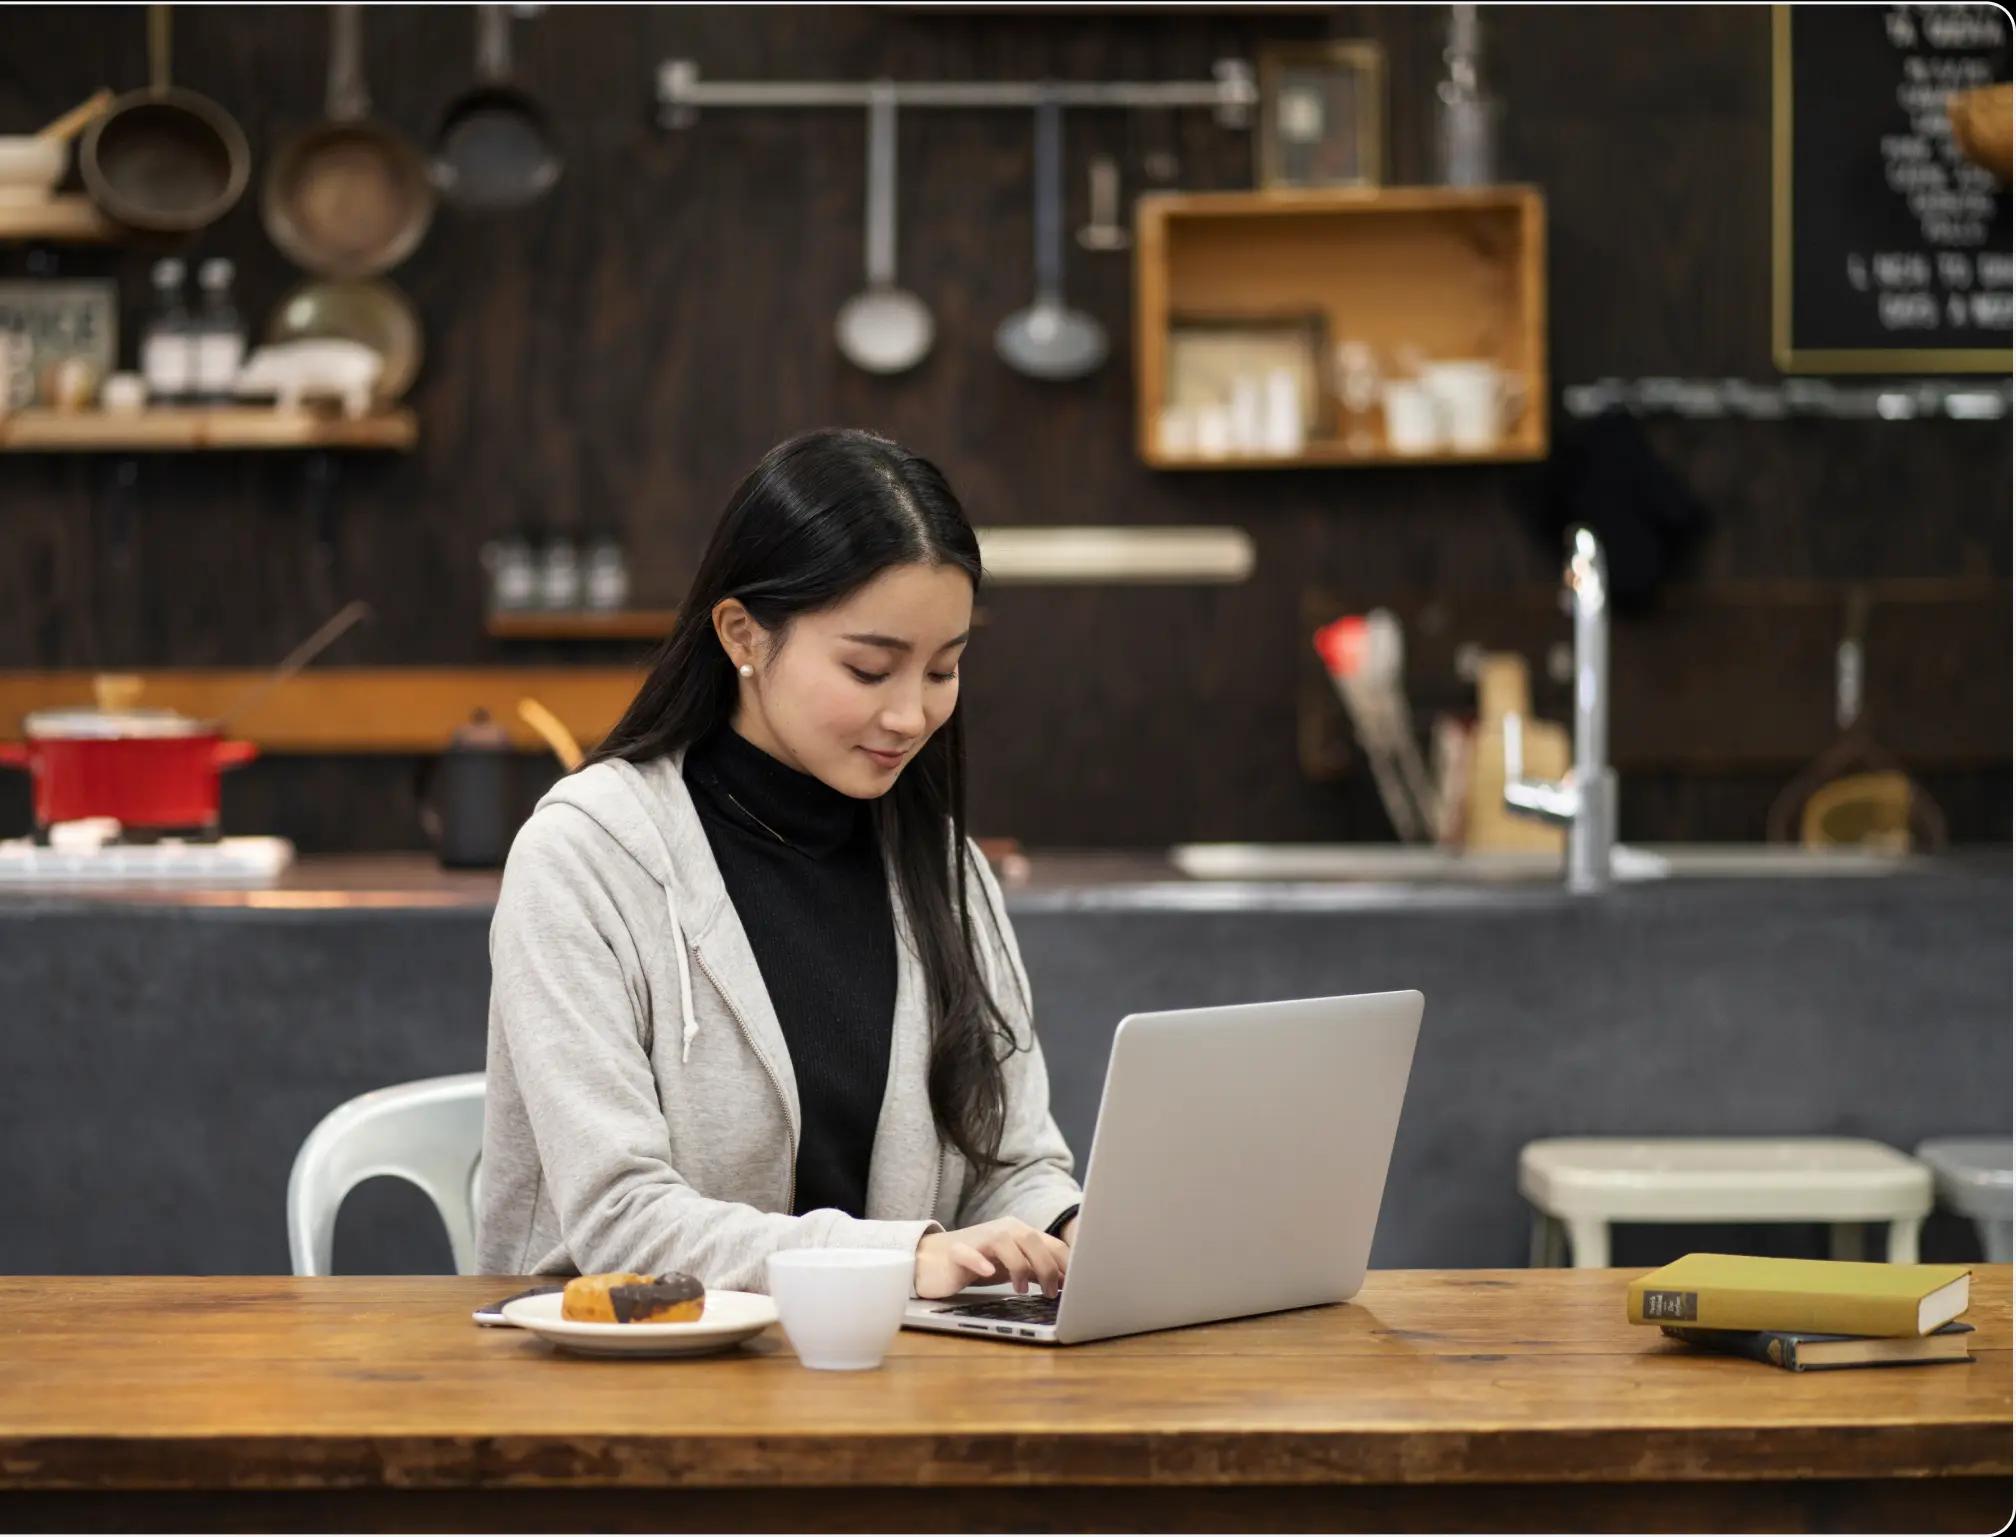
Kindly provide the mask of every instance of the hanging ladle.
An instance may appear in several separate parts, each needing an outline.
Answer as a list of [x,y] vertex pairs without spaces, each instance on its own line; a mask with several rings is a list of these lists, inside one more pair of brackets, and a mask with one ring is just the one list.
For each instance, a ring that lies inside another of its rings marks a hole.
[[1061,148],[1061,108],[1048,90],[1039,99],[1036,116],[1034,229],[1037,284],[1034,303],[1004,319],[996,330],[996,350],[1009,366],[1030,377],[1055,380],[1079,378],[1098,368],[1107,355],[1105,328],[1092,316],[1065,306],[1062,291],[1063,256]]
[[867,287],[844,303],[836,318],[836,337],[842,354],[863,371],[891,375],[912,368],[931,350],[935,328],[931,312],[919,297],[896,285],[896,170],[895,90],[887,80],[877,82],[871,90],[869,117],[865,257]]

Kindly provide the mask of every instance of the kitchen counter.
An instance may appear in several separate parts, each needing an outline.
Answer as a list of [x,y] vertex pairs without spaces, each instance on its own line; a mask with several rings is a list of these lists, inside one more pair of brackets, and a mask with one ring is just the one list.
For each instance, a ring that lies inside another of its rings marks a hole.
[[[1372,1259],[1379,1268],[1516,1265],[1527,1252],[1527,1214],[1513,1183],[1519,1146],[1535,1137],[1575,1134],[1857,1134],[1908,1150],[1924,1136],[2009,1133],[2011,888],[2008,849],[1983,849],[1876,876],[1640,880],[1588,898],[1502,868],[1459,880],[1446,868],[1418,880],[1194,880],[1168,859],[1132,852],[1033,852],[1027,876],[1003,882],[1033,990],[1057,1119],[1084,1172],[1115,1024],[1129,1012],[1411,987],[1424,991],[1427,1009]],[[425,857],[301,859],[273,889],[0,891],[0,1168],[0,1273],[277,1273],[287,1269],[283,1196],[293,1154],[321,1116],[349,1097],[390,1083],[483,1067],[489,982],[488,929],[496,872],[445,873]],[[337,1227],[338,1268],[387,1272],[447,1269],[447,1241],[417,1192],[377,1180],[356,1191]],[[1619,1229],[1612,1244],[1619,1264],[1720,1244],[1826,1254],[1819,1229]],[[1942,1215],[1926,1228],[1927,1257],[1976,1258],[1971,1229]],[[1354,866],[1387,875],[1417,853],[1389,847],[1353,853]]]
[[2010,1267],[1979,1265],[1973,1278],[1969,1364],[1800,1375],[1693,1350],[1623,1318],[1627,1271],[1373,1271],[1353,1301],[1054,1349],[902,1331],[877,1371],[806,1372],[777,1325],[730,1352],[692,1359],[616,1361],[565,1356],[518,1330],[473,1327],[469,1310],[517,1284],[497,1277],[0,1279],[0,1515],[11,1528],[417,1529],[445,1519],[461,1529],[657,1529],[708,1530],[1497,1530],[1550,1530],[1993,1530],[2007,1513],[2011,1462]]
[[[1270,847],[1242,862],[1245,845],[1194,845],[1195,855],[1147,850],[1034,850],[995,865],[1012,910],[1342,910],[1372,907],[1493,903],[1529,905],[1585,901],[1564,890],[1555,855],[1449,855],[1435,849],[1394,845]],[[446,870],[429,854],[313,855],[297,859],[272,883],[102,881],[88,883],[0,884],[0,912],[73,909],[98,904],[274,911],[401,909],[492,909],[501,879],[500,870]],[[2011,850],[1989,846],[1906,860],[1823,857],[1761,846],[1705,846],[1721,857],[1675,876],[1681,881],[1829,878],[1883,880],[1937,877],[2009,878]],[[1269,852],[1293,878],[1202,877],[1191,870],[1261,865]],[[1654,854],[1685,860],[1690,845],[1666,845]],[[1302,873],[1324,865],[1324,855],[1344,876]],[[1616,892],[1665,882],[1626,879]]]

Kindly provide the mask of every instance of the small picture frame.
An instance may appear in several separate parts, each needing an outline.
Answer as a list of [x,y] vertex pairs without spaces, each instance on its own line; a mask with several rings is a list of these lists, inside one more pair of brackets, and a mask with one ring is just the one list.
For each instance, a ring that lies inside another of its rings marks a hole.
[[1226,407],[1238,395],[1240,379],[1261,380],[1283,367],[1293,373],[1300,409],[1300,436],[1306,441],[1330,436],[1330,393],[1326,385],[1327,319],[1321,310],[1249,313],[1172,313],[1167,334],[1164,404],[1177,412]]
[[1259,50],[1258,77],[1260,111],[1256,143],[1256,179],[1260,188],[1375,187],[1382,184],[1384,173],[1385,72],[1382,47],[1370,41],[1263,44]]

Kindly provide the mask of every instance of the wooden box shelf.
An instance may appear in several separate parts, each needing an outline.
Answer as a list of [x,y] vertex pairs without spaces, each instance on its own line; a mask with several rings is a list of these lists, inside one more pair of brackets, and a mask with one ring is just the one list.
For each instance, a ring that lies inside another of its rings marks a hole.
[[[1423,187],[1160,194],[1145,196],[1137,203],[1136,286],[1137,448],[1145,464],[1170,470],[1466,463],[1538,459],[1547,452],[1544,201],[1536,187],[1484,188]],[[1373,448],[1355,453],[1337,436],[1315,436],[1295,455],[1208,457],[1167,453],[1159,441],[1170,327],[1184,316],[1273,318],[1299,311],[1322,312],[1328,335],[1320,376],[1327,422],[1337,415],[1334,345],[1347,338],[1368,343],[1387,367],[1400,347],[1415,347],[1428,359],[1485,358],[1510,371],[1521,386],[1506,434],[1483,453],[1400,454],[1385,445],[1380,411],[1372,412]]]

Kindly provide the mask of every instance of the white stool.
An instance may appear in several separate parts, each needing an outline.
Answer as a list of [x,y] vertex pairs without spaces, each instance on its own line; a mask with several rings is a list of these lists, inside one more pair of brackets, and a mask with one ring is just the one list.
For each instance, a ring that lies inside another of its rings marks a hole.
[[1520,1150],[1519,1191],[1534,1208],[1530,1264],[1559,1266],[1564,1238],[1575,1269],[1609,1266],[1609,1223],[1816,1222],[1830,1225],[1830,1250],[1835,1259],[1860,1258],[1860,1223],[1887,1223],[1889,1262],[1915,1263],[1920,1229],[1933,1204],[1933,1179],[1929,1168],[1892,1147],[1871,1140],[1821,1137],[1574,1137],[1535,1140]]
[[1942,1205],[1971,1219],[1977,1227],[1988,1263],[2011,1264],[2012,1238],[2012,1201],[2011,1138],[1935,1138],[1919,1143],[1914,1153],[1933,1170],[1937,1195]]

